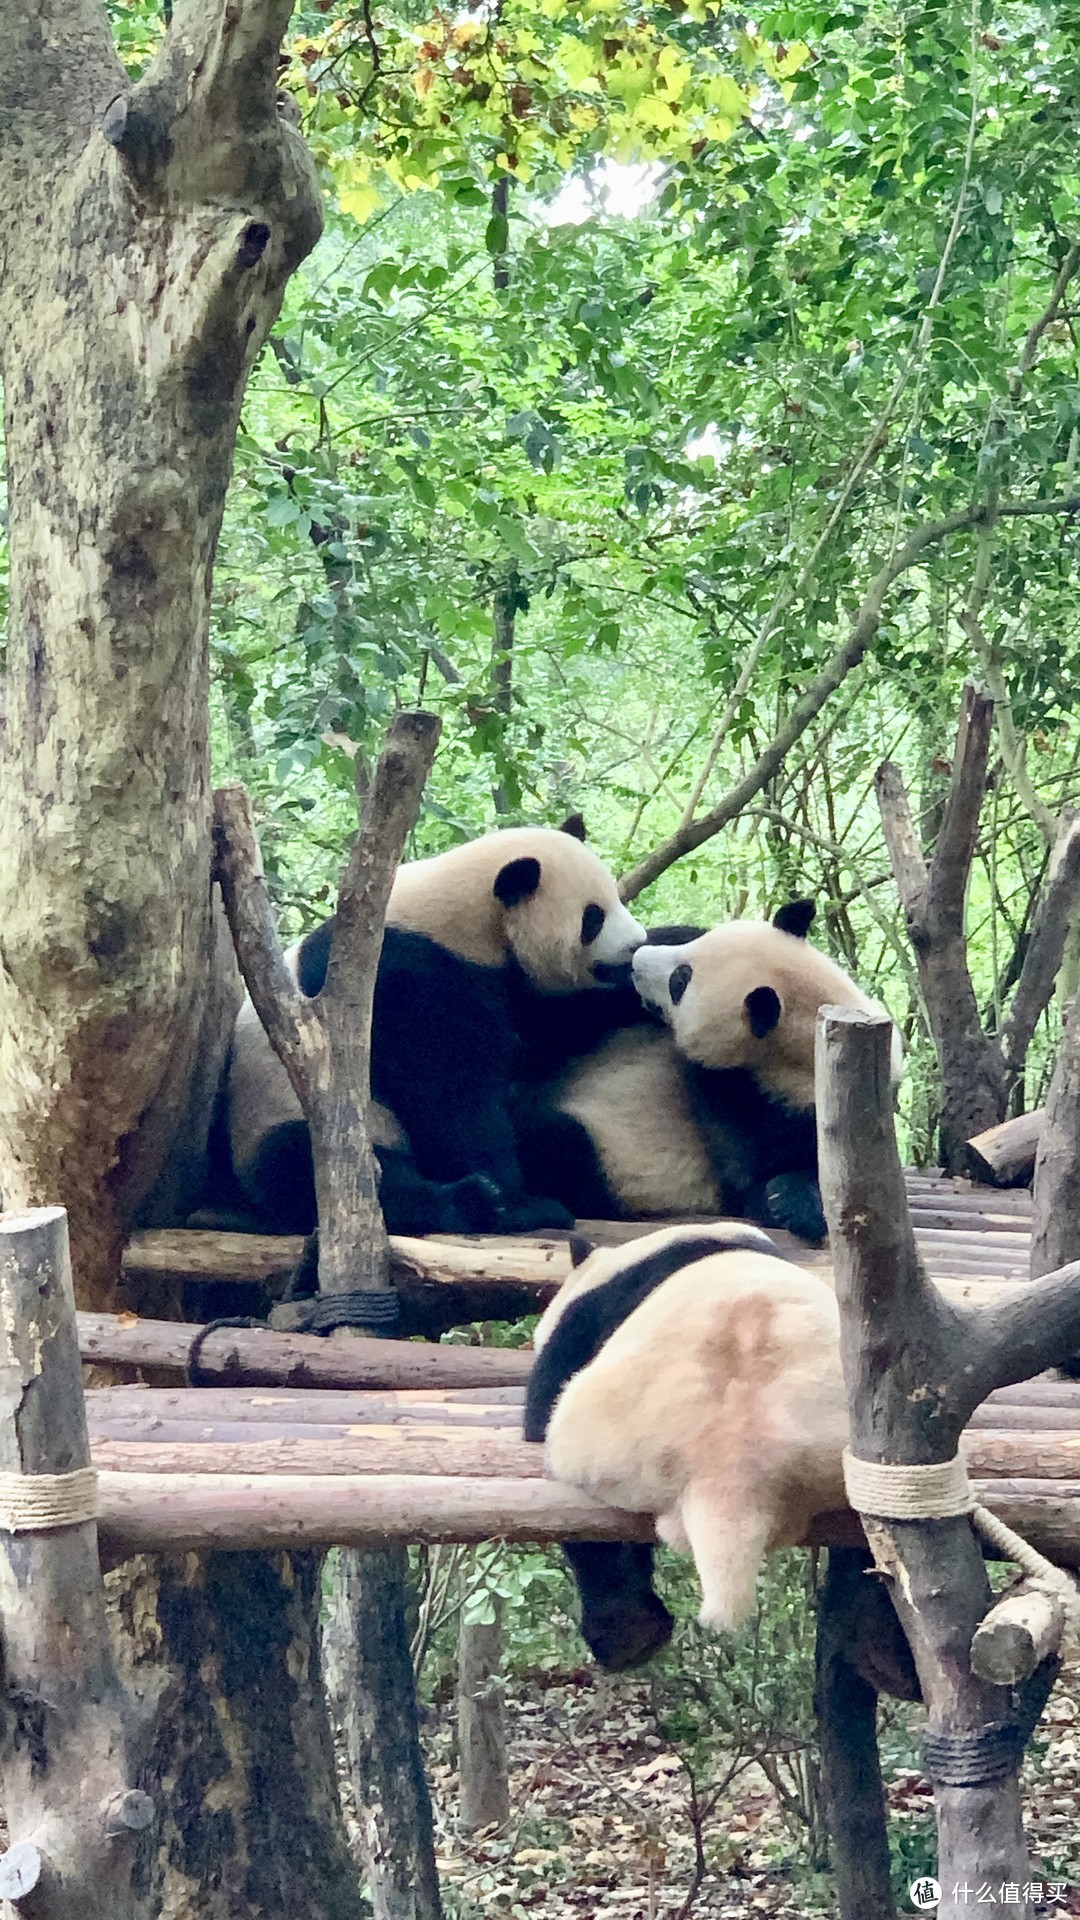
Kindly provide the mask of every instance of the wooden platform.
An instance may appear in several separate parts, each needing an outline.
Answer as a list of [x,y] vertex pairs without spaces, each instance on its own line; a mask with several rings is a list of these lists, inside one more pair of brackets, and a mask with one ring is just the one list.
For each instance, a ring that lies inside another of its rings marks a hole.
[[[164,1389],[133,1385],[89,1389],[87,1403],[94,1462],[100,1472],[102,1544],[113,1556],[135,1550],[376,1546],[392,1541],[549,1541],[567,1538],[651,1539],[649,1520],[598,1505],[543,1477],[542,1450],[520,1438],[520,1408],[531,1355],[518,1350],[221,1330],[205,1340],[200,1364],[228,1384]],[[976,1414],[967,1439],[976,1496],[1053,1558],[1080,1566],[1080,1384],[1045,1379],[996,1393]],[[950,1298],[987,1303],[1027,1279],[1031,1200],[1023,1193],[990,1192],[936,1176],[912,1174],[907,1182],[916,1235],[929,1271]],[[518,1312],[539,1310],[570,1268],[565,1238],[552,1236],[523,1241],[396,1241],[396,1257],[420,1288],[454,1287],[473,1303],[472,1318],[482,1318],[496,1290],[513,1292]],[[128,1271],[206,1272],[209,1249],[214,1278],[231,1261],[234,1277],[290,1270],[295,1244],[263,1241],[232,1249],[251,1235],[141,1235],[128,1251]],[[78,1317],[84,1358],[181,1369],[197,1328],[86,1313]],[[857,1540],[858,1521],[849,1513],[824,1517],[815,1530],[816,1543]],[[598,1241],[624,1240],[652,1230],[652,1225],[582,1224]],[[828,1256],[788,1240],[782,1249],[802,1267],[828,1269]]]

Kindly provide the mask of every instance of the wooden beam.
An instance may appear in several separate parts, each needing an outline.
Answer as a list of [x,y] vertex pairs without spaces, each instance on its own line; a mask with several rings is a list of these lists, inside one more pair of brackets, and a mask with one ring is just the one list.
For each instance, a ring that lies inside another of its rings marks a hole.
[[1001,1188],[1027,1187],[1031,1182],[1045,1118],[1045,1108],[1040,1108],[986,1129],[968,1140],[966,1150],[967,1168],[973,1179]]
[[331,1476],[160,1475],[103,1473],[99,1481],[100,1532],[112,1553],[149,1551],[317,1548],[335,1544],[375,1550],[398,1542],[558,1541],[567,1538],[652,1540],[652,1519],[598,1504],[569,1488],[544,1480],[389,1475]]
[[[99,1530],[104,1548],[113,1563],[136,1552],[170,1552],[178,1550],[318,1549],[337,1544],[376,1549],[394,1543],[476,1542],[493,1539],[547,1544],[565,1539],[651,1540],[651,1518],[596,1504],[574,1490],[545,1479],[403,1475],[171,1475],[104,1472],[99,1479]],[[972,1481],[976,1496],[1047,1555],[1065,1565],[1080,1566],[1080,1482],[1011,1479]],[[862,1544],[864,1537],[856,1515],[848,1511],[816,1518],[806,1544],[822,1546]]]
[[[532,1356],[515,1350],[457,1346],[424,1346],[407,1341],[387,1341],[358,1337],[345,1342],[309,1335],[287,1334],[260,1328],[215,1330],[202,1344],[198,1362],[204,1375],[256,1384],[337,1387],[408,1387],[477,1386],[518,1383],[527,1378]],[[78,1317],[79,1350],[84,1360],[185,1371],[193,1340],[202,1329],[195,1325],[138,1319],[133,1316],[80,1313]]]

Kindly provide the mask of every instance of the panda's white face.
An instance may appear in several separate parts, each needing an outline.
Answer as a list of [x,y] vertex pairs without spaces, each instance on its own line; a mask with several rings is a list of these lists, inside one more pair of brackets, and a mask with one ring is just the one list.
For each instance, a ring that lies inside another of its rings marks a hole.
[[539,848],[499,870],[494,891],[504,910],[504,934],[510,949],[532,983],[543,991],[557,992],[612,983],[625,970],[645,939],[645,930],[619,899],[614,879],[590,848],[566,833],[549,833]]
[[[839,1005],[867,1011],[881,1011],[834,962],[807,942],[768,923],[744,921],[721,926],[684,945],[643,947],[634,955],[633,978],[641,999],[664,1016],[684,1057],[708,1068],[751,1068],[767,1091],[793,1106],[809,1107],[814,1101],[814,1050],[817,1013],[823,1005]],[[899,1053],[894,1047],[894,1073],[899,1071]]]

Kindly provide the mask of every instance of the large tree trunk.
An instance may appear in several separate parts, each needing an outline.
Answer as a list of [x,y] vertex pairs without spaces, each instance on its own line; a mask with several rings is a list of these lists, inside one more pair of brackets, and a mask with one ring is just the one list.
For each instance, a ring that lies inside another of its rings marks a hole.
[[[111,1303],[125,1225],[150,1214],[149,1195],[165,1186],[159,1217],[178,1218],[198,1176],[209,1096],[235,1002],[230,960],[212,915],[207,639],[212,568],[245,382],[291,273],[318,236],[321,218],[312,164],[299,134],[276,113],[276,63],[292,0],[177,0],[160,52],[134,88],[116,60],[102,0],[0,0],[0,360],[5,394],[11,554],[10,627],[0,764],[0,1182],[8,1206],[60,1199],[69,1210],[80,1304]],[[162,1811],[138,1871],[170,1919],[357,1920],[363,1905],[343,1835],[318,1659],[316,1562],[246,1555],[162,1561],[115,1577],[121,1664],[160,1711],[140,1772]]]
[[142,1875],[152,1888],[152,1910],[175,1920],[234,1920],[239,1914],[274,1920],[356,1920],[366,1911],[360,1892],[360,1869],[344,1841],[329,1723],[322,1691],[318,1619],[321,1555],[222,1553],[128,1562],[107,1577],[113,1596],[117,1662],[134,1692],[157,1695],[156,1725],[138,1777],[160,1807],[159,1827],[142,1861]]
[[0,1185],[9,1206],[61,1200],[69,1210],[80,1303],[108,1305],[117,1273],[121,1234],[170,1160],[174,1128],[161,1123],[134,1152],[129,1144],[142,1116],[166,1092],[182,1122],[198,1031],[208,1013],[225,1028],[229,1003],[212,1003],[207,629],[212,566],[245,381],[291,272],[318,236],[320,217],[311,163],[299,135],[275,113],[276,55],[290,0],[179,0],[161,51],[134,90],[117,62],[100,0],[0,0],[0,354],[5,396],[11,556],[10,627],[0,761],[0,928]]

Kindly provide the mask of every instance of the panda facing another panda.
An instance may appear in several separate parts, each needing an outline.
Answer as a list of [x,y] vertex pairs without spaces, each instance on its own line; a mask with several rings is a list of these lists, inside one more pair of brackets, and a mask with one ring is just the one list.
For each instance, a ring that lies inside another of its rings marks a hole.
[[523,1098],[518,1109],[525,1176],[562,1200],[578,1218],[627,1218],[693,1214],[742,1216],[817,1243],[826,1233],[817,1179],[814,1055],[816,1017],[823,1004],[880,1010],[835,963],[805,939],[814,915],[813,902],[797,901],[780,909],[772,923],[736,920],[686,940],[663,942],[653,936],[635,952],[631,969],[639,998],[661,1020],[628,1025]]
[[[370,1130],[380,1169],[380,1197],[390,1233],[517,1231],[572,1224],[566,1208],[543,1186],[529,1190],[522,1172],[510,1108],[511,1088],[526,1059],[534,1072],[554,1072],[572,1052],[594,1048],[608,1027],[627,1017],[628,965],[645,932],[621,902],[612,876],[583,841],[583,827],[576,816],[565,829],[509,828],[398,869],[393,885],[374,996]],[[317,1221],[309,1134],[298,1101],[248,999],[237,1018],[225,1091],[225,1116],[233,1177],[258,1226],[269,1232],[311,1233]],[[324,984],[332,935],[331,921],[293,947],[286,959],[305,994],[316,995]]]

